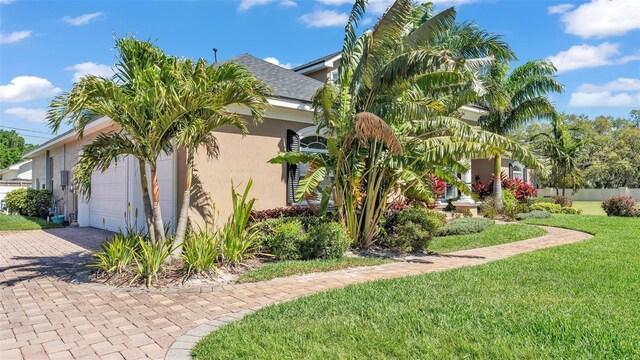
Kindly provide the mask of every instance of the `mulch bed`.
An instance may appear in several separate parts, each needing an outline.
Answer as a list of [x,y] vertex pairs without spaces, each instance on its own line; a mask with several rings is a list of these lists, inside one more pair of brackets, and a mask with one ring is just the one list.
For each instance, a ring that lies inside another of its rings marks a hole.
[[[255,258],[247,260],[241,265],[232,266],[226,265],[219,266],[217,273],[213,271],[209,274],[196,274],[187,278],[185,270],[182,267],[182,263],[178,260],[174,260],[164,265],[162,269],[153,280],[152,287],[156,288],[179,287],[188,287],[205,285],[228,284],[236,283],[239,276],[247,271],[258,268],[273,262],[273,260],[268,258]],[[100,270],[93,271],[89,277],[90,281],[103,284],[120,287],[146,287],[146,279],[139,277],[132,282],[136,274],[133,267],[126,271],[115,274],[110,274]]]

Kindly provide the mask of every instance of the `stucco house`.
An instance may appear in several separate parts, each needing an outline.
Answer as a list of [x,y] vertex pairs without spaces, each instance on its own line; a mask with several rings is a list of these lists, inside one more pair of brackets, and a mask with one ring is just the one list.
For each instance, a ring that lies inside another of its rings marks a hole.
[[27,160],[10,166],[4,169],[0,169],[0,212],[5,211],[5,198],[7,193],[16,189],[23,188],[27,188],[31,186],[32,178],[32,167],[31,160]]
[[[316,133],[310,99],[329,76],[334,76],[340,57],[338,52],[289,70],[247,54],[227,60],[242,65],[272,88],[273,94],[268,100],[271,106],[262,124],[249,126],[250,133],[244,137],[234,128],[221,129],[216,133],[221,149],[219,159],[208,160],[204,151],[197,155],[194,176],[195,191],[192,195],[191,218],[197,223],[220,216],[225,216],[231,211],[230,184],[243,187],[250,178],[254,179],[251,196],[256,198],[256,209],[266,209],[294,204],[295,187],[305,172],[301,166],[276,165],[267,163],[278,151],[295,150],[306,152],[321,152],[325,150],[325,139]],[[33,162],[33,187],[52,189],[60,211],[69,222],[77,218],[79,225],[118,230],[127,224],[144,224],[142,198],[139,186],[139,170],[135,159],[125,158],[115,163],[104,173],[96,172],[92,178],[92,195],[90,199],[78,198],[70,181],[74,165],[82,146],[93,139],[97,133],[114,130],[113,124],[105,117],[89,124],[81,141],[72,131],[56,136],[24,156]],[[159,182],[162,212],[165,222],[175,225],[184,186],[185,153],[178,150],[170,155],[163,155],[159,164]],[[487,111],[474,106],[466,106],[461,109],[466,121],[473,123]],[[248,112],[239,107],[228,110],[248,116]],[[471,183],[471,173],[476,174],[475,169],[461,177]],[[485,165],[480,162],[478,168]]]
[[0,180],[4,181],[15,180],[32,180],[32,164],[31,160],[27,160],[19,163],[14,164],[4,169],[0,169]]

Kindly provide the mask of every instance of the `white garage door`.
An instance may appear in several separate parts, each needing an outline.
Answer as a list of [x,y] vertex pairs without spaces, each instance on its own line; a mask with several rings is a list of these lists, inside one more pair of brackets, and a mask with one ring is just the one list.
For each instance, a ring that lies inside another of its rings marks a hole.
[[128,188],[127,184],[128,162],[124,159],[111,165],[109,169],[103,173],[97,172],[92,175],[91,197],[89,201],[89,226],[102,229],[105,228],[111,231],[117,231],[125,228],[125,213],[127,209],[127,198]]
[[[110,166],[108,170],[103,173],[97,172],[92,175],[92,194],[86,210],[89,215],[89,226],[112,231],[124,230],[128,227],[136,227],[142,231],[146,228],[140,183],[139,168],[137,159],[128,157]],[[162,216],[165,224],[175,228],[176,194],[175,164],[173,156],[162,155],[158,162],[158,180],[160,192]],[[150,179],[149,171],[147,170],[148,179]],[[126,213],[130,207],[130,213]]]

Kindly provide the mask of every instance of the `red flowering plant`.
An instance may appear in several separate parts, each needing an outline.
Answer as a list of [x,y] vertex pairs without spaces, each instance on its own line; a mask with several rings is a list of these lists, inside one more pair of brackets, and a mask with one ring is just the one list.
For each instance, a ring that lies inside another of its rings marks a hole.
[[472,192],[476,193],[480,199],[483,199],[489,196],[491,196],[493,187],[493,182],[492,180],[489,184],[485,184],[481,179],[479,175],[475,175],[475,182],[471,185]]
[[432,192],[436,195],[436,199],[441,196],[445,194],[446,190],[446,184],[445,182],[434,175],[429,174],[428,177],[431,185],[430,187]]
[[[517,200],[521,202],[526,202],[527,199],[537,196],[537,189],[531,185],[519,178],[511,179],[502,171],[500,175],[503,189],[512,190],[515,195]],[[493,180],[486,184],[482,182],[479,176],[475,176],[475,182],[472,186],[472,191],[478,195],[481,200],[493,194]]]

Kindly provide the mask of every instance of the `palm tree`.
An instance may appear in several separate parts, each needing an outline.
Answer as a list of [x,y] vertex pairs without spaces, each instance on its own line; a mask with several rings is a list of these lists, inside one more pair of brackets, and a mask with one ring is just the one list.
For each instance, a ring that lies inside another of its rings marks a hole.
[[231,63],[226,63],[218,67],[214,65],[207,65],[205,60],[201,59],[196,63],[184,68],[183,81],[178,91],[184,114],[178,118],[175,129],[177,145],[185,149],[186,155],[186,173],[183,200],[177,225],[174,245],[177,252],[184,239],[188,222],[194,162],[196,152],[203,146],[209,158],[217,158],[219,151],[218,143],[214,131],[223,126],[233,126],[240,130],[242,134],[248,133],[247,124],[245,118],[236,113],[229,112],[228,107],[232,105],[242,105],[250,110],[252,119],[256,123],[261,121],[268,104],[265,97],[268,93],[267,86],[241,66]]
[[[480,118],[479,123],[484,130],[504,136],[510,135],[516,129],[531,120],[555,117],[556,111],[547,95],[554,92],[559,93],[563,91],[563,87],[555,78],[556,68],[551,62],[544,60],[537,60],[528,62],[508,73],[509,69],[505,62],[499,62],[491,67],[487,75],[488,80],[487,93],[481,98],[481,104],[489,108],[489,114]],[[496,199],[496,207],[502,208],[502,184],[499,180],[501,169],[502,157],[507,154],[513,159],[522,161],[517,154],[513,153],[495,143],[490,150],[494,160],[494,175],[495,179],[493,193]]]
[[373,28],[356,37],[356,29],[365,12],[366,1],[360,0],[355,3],[346,27],[337,84],[328,82],[316,95],[313,101],[318,129],[326,128],[330,136],[327,156],[292,153],[281,153],[271,161],[275,163],[304,161],[310,163],[307,176],[300,182],[297,196],[316,196],[318,186],[329,173],[333,175],[333,185],[321,190],[321,208],[325,208],[329,197],[333,198],[340,219],[345,225],[356,246],[368,247],[373,243],[388,197],[398,189],[410,189],[424,196],[429,190],[427,174],[433,174],[468,191],[454,173],[468,169],[459,159],[487,153],[487,143],[498,144],[520,155],[530,164],[539,164],[535,156],[512,141],[498,135],[474,129],[459,119],[457,112],[460,106],[467,104],[484,92],[482,70],[495,61],[507,61],[515,56],[499,37],[484,31],[472,24],[456,24],[453,7],[433,16],[430,5],[413,6],[410,0],[396,0]]
[[[146,224],[152,241],[164,241],[164,225],[162,219],[157,171],[158,156],[162,153],[170,153],[172,149],[171,139],[174,122],[181,111],[173,96],[174,87],[179,80],[179,68],[182,62],[176,58],[167,56],[157,47],[148,42],[139,41],[132,38],[117,38],[116,47],[119,53],[114,77],[107,78],[90,75],[84,77],[74,85],[71,91],[55,97],[50,104],[47,116],[48,123],[53,132],[57,132],[63,123],[70,124],[77,134],[79,138],[83,137],[86,126],[95,119],[107,117],[116,125],[112,131],[99,134],[95,140],[84,146],[75,168],[74,179],[81,193],[87,197],[91,196],[91,176],[94,171],[106,171],[110,165],[124,156],[134,156],[138,161]],[[148,183],[146,167],[150,169],[151,192]]]
[[530,138],[537,148],[539,148],[541,153],[549,159],[551,163],[551,181],[556,189],[556,194],[558,194],[558,188],[562,188],[562,195],[565,196],[565,188],[570,187],[574,192],[579,188],[582,182],[582,175],[579,161],[579,157],[583,144],[580,140],[576,140],[573,135],[563,116],[558,115],[553,117],[551,123],[551,133],[539,133]]

